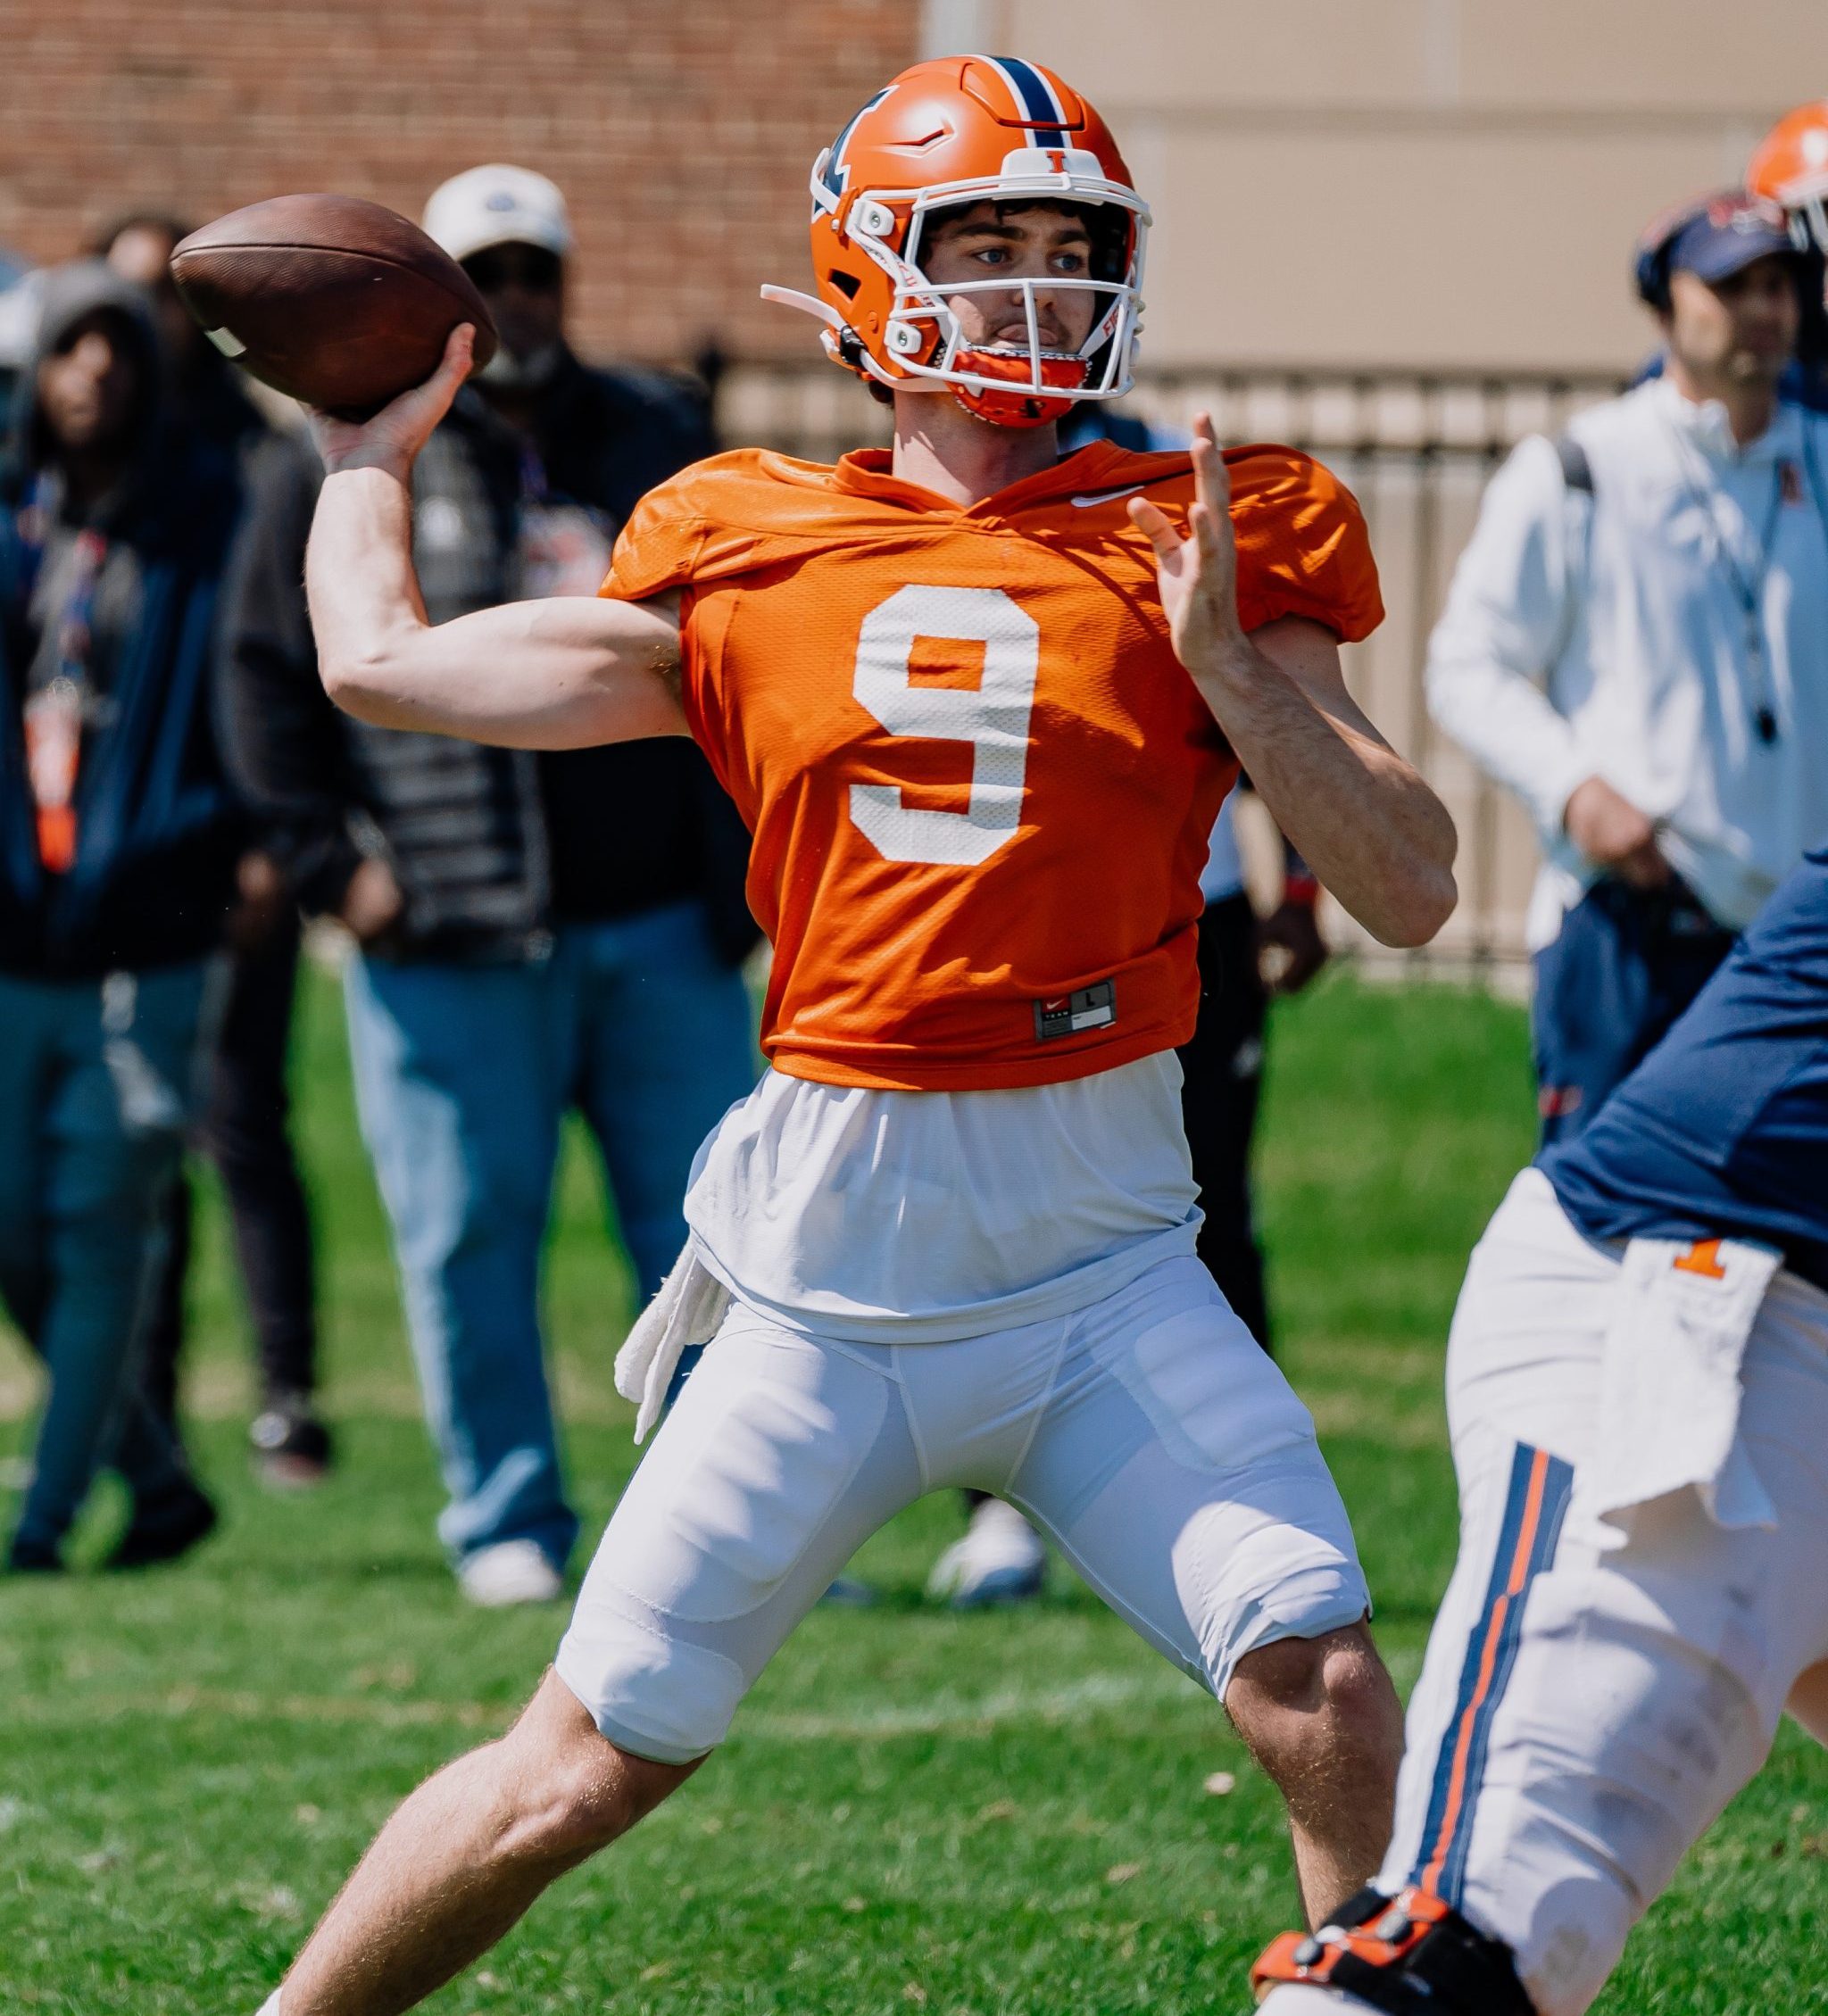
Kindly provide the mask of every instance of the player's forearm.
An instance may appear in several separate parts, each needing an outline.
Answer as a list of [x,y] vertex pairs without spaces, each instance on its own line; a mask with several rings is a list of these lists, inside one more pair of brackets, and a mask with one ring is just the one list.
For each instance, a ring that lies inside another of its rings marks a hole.
[[1458,840],[1449,812],[1419,775],[1360,718],[1323,708],[1298,679],[1246,638],[1195,678],[1264,803],[1321,883],[1374,937],[1386,945],[1408,947],[1427,943],[1450,915],[1458,896],[1451,870]]
[[307,553],[306,582],[321,676],[333,701],[353,716],[378,726],[435,732],[504,746],[556,750],[686,731],[674,681],[678,643],[677,620],[661,609],[578,597],[507,603],[436,626],[428,624],[411,560],[411,494],[403,474],[390,467],[365,463],[337,469],[324,481]]

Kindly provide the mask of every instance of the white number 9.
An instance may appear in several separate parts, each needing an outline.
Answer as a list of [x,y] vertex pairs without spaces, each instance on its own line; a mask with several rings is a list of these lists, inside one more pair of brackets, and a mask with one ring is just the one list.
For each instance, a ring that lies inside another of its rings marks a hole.
[[[988,859],[1015,834],[1020,823],[1032,709],[1038,669],[1039,630],[1036,622],[1001,589],[912,585],[902,589],[870,611],[860,626],[853,696],[885,728],[896,736],[968,743],[974,750],[968,809],[960,812],[910,808],[898,785],[852,784],[849,800],[852,820],[886,859],[903,862],[976,867]],[[919,637],[980,643],[984,645],[983,679],[976,690],[916,684],[910,674],[912,648]]]

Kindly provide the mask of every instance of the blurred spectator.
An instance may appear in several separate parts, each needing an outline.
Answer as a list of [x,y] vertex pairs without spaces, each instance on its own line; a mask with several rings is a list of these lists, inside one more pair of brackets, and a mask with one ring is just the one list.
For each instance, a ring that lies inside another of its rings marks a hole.
[[1203,1217],[1198,1252],[1234,1311],[1265,1350],[1271,1348],[1271,1328],[1251,1192],[1251,1157],[1261,1088],[1267,1005],[1272,993],[1296,993],[1317,974],[1329,956],[1315,917],[1319,887],[1295,851],[1284,843],[1284,888],[1274,910],[1259,919],[1248,892],[1235,831],[1236,793],[1228,799],[1213,833],[1201,885],[1207,904],[1198,925],[1201,1000],[1194,1035],[1178,1052],[1184,1073],[1183,1113]]
[[174,418],[185,427],[230,451],[239,450],[267,432],[266,425],[245,387],[243,377],[207,339],[179,295],[169,268],[171,253],[194,227],[180,218],[157,212],[133,212],[116,218],[97,237],[92,249],[124,278],[143,286],[150,298],[168,369],[168,393]]
[[1575,1133],[1688,1004],[1779,880],[1828,830],[1828,420],[1779,395],[1799,329],[1802,261],[1775,206],[1730,192],[1662,220],[1641,245],[1636,285],[1660,325],[1667,359],[1664,374],[1576,417],[1559,443],[1526,439],[1492,481],[1431,643],[1427,688],[1434,718],[1532,812],[1545,856],[1529,919],[1536,967],[1534,1037],[1544,1140]]
[[[242,867],[243,927],[232,951],[228,981],[195,1144],[213,1161],[221,1177],[256,1342],[261,1398],[250,1432],[256,1463],[270,1481],[309,1485],[325,1475],[331,1455],[330,1437],[316,1413],[317,1352],[314,1265],[309,1210],[289,1132],[289,1097],[286,1074],[300,943],[299,913],[270,855],[251,855]],[[179,296],[170,273],[170,254],[190,228],[184,221],[154,212],[121,217],[100,236],[96,248],[116,271],[146,289],[164,342],[172,431],[200,437],[229,455],[253,453],[268,431],[231,365],[210,344]],[[145,1396],[174,1437],[178,1435],[179,1366],[184,1341],[186,1282],[191,1258],[193,1202],[189,1183],[180,1178],[170,1192],[168,1256],[141,1352]]]
[[12,401],[20,371],[33,344],[37,318],[37,292],[33,270],[23,257],[0,246],[0,440],[8,431]]
[[98,1464],[112,1453],[133,1490],[133,1515],[112,1561],[130,1566],[176,1556],[211,1528],[214,1511],[134,1390],[132,1356],[147,1285],[159,1262],[163,1196],[177,1169],[197,1062],[208,1032],[212,967],[234,899],[243,822],[221,773],[212,723],[212,621],[239,502],[233,465],[162,426],[160,356],[143,294],[94,260],[46,274],[37,338],[23,371],[0,495],[0,1291],[50,1376],[34,1467],[8,1556],[14,1569],[52,1570]]
[[[577,1526],[560,1476],[537,1309],[538,1270],[562,1116],[576,1105],[595,1136],[643,1294],[654,1290],[685,1240],[682,1200],[697,1144],[755,1076],[747,996],[736,968],[758,936],[741,897],[747,838],[695,748],[683,739],[541,756],[363,726],[333,710],[319,687],[299,585],[314,488],[293,452],[279,452],[262,469],[261,540],[235,599],[236,734],[250,783],[290,833],[287,862],[309,906],[341,916],[360,942],[345,984],[361,1119],[393,1226],[423,1395],[451,1497],[438,1528],[473,1600],[501,1604],[555,1597]],[[570,230],[559,191],[527,170],[493,166],[458,177],[432,197],[427,228],[470,270],[503,339],[495,363],[465,392],[420,460],[415,477],[415,565],[433,621],[520,595],[596,592],[616,530],[644,492],[711,447],[697,403],[661,379],[585,367],[564,342],[562,303]]]

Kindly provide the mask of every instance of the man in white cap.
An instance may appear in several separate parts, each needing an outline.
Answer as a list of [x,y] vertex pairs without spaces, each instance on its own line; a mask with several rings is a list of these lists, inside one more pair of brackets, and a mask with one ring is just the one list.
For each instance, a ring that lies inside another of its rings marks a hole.
[[[695,1146],[755,1077],[748,1002],[737,967],[758,935],[741,893],[748,837],[695,748],[683,739],[536,755],[352,723],[324,700],[298,585],[317,476],[300,485],[295,457],[262,511],[267,537],[240,590],[236,667],[245,764],[258,793],[293,822],[306,904],[338,914],[359,939],[345,989],[362,1126],[394,1231],[416,1361],[450,1499],[439,1527],[465,1593],[484,1605],[555,1598],[577,1526],[561,1479],[537,1312],[538,1269],[561,1119],[577,1107],[595,1134],[641,1297],[655,1290],[684,1238],[683,1201]],[[584,364],[564,337],[564,278],[573,236],[562,195],[543,175],[491,164],[456,175],[430,197],[424,223],[484,293],[503,342],[495,360],[436,429],[416,473],[416,558],[428,606],[442,619],[528,596],[595,595],[617,532],[644,493],[712,449],[700,402],[662,377]]]
[[575,245],[568,210],[559,187],[537,172],[507,164],[489,164],[464,171],[438,187],[427,204],[423,222],[428,234],[463,266],[488,302],[502,344],[482,377],[492,402],[525,413],[571,360],[562,335],[564,266]]

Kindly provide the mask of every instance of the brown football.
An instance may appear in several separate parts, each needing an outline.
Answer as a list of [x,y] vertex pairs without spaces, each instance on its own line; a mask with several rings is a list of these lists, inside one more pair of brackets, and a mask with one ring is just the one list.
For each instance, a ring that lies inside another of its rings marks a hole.
[[295,195],[248,204],[184,238],[171,254],[170,269],[179,294],[212,343],[253,376],[282,393],[342,416],[361,419],[432,374],[453,328],[466,320],[475,325],[475,364],[484,365],[497,348],[496,332],[482,298],[462,270],[418,227],[381,204],[336,195]]

